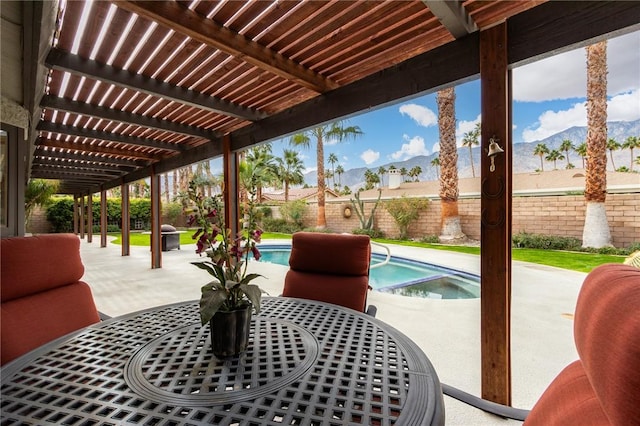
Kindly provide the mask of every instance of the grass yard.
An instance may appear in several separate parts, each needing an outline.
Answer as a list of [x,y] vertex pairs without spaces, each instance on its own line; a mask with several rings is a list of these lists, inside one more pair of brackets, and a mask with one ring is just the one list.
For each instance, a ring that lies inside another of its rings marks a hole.
[[[516,248],[512,250],[512,260],[528,262],[587,273],[597,266],[606,263],[622,263],[626,257],[621,256],[551,250]],[[480,255],[480,248],[471,246],[451,246],[410,241],[403,241],[387,239],[375,239],[378,243],[393,244],[451,251],[476,255]],[[132,246],[148,246],[150,242],[150,234],[131,233],[130,242]],[[180,234],[180,245],[194,244],[194,240],[191,238],[193,231],[188,231]],[[290,234],[272,233],[264,233],[262,239],[291,239]],[[116,238],[112,243],[121,245],[120,233],[112,233]]]

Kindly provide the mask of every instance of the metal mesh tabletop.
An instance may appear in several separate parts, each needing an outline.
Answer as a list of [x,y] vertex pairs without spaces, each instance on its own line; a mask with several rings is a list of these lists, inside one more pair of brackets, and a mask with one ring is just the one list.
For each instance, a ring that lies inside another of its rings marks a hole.
[[218,361],[210,352],[209,328],[200,326],[196,301],[166,306],[111,319],[51,343],[5,366],[2,370],[2,425],[23,424],[115,425],[120,424],[156,425],[201,424],[232,425],[341,425],[349,424],[398,425],[441,424],[443,420],[442,396],[438,379],[429,361],[415,344],[396,330],[369,316],[333,305],[292,298],[264,298],[261,314],[254,315],[248,350],[240,357]]

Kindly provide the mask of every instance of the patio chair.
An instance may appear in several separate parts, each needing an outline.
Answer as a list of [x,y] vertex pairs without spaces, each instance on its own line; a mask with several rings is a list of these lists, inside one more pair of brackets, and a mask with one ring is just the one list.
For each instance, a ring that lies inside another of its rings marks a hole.
[[85,270],[80,257],[80,239],[72,234],[48,234],[40,236],[7,238],[0,240],[0,309],[1,337],[0,345],[2,365],[52,340],[89,325],[99,322],[101,317],[96,308],[89,285],[80,280]]
[[443,393],[491,413],[504,417],[524,420],[524,426],[601,426],[605,425],[618,426],[637,424],[640,419],[639,389],[640,385],[640,269],[620,264],[606,264],[598,267],[588,274],[579,293],[574,320],[574,337],[579,358],[562,370],[545,391],[530,412],[486,401],[443,384]]
[[[290,268],[285,277],[283,296],[303,298],[326,302],[341,305],[364,313],[367,305],[367,294],[369,290],[369,268],[371,256],[370,238],[365,235],[333,234],[307,232],[296,232],[292,238],[292,247],[289,262]],[[376,306],[369,306],[365,313],[375,316]]]

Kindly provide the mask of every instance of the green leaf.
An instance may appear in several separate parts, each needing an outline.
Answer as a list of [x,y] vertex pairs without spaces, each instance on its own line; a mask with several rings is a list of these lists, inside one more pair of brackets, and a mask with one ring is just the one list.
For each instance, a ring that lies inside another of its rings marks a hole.
[[254,279],[260,277],[262,277],[262,275],[253,273],[249,274],[248,274],[239,282],[242,284],[247,284]]
[[250,300],[254,307],[256,314],[260,313],[260,306],[262,291],[257,285],[240,284],[240,289],[246,296]]
[[204,261],[202,262],[190,262],[197,267],[206,271],[213,276],[217,276],[214,270],[210,265],[214,265],[213,264],[209,262]]
[[226,301],[228,296],[227,292],[223,290],[214,290],[213,288],[205,286],[203,289],[202,295],[200,301],[200,308],[201,324],[204,325],[208,323],[215,314]]

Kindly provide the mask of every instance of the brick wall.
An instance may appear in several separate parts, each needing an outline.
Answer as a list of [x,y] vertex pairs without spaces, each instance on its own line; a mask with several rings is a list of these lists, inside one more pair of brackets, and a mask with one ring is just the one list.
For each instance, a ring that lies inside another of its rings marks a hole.
[[[584,197],[580,195],[567,195],[561,196],[529,197],[513,197],[513,234],[524,231],[530,233],[572,237],[582,239],[582,235],[586,208]],[[640,195],[632,194],[608,194],[606,202],[607,214],[614,247],[627,247],[634,243],[640,242]],[[414,238],[440,234],[440,199],[431,200],[427,210],[420,213],[418,220],[409,229],[409,237]],[[355,210],[350,218],[343,217],[344,207],[350,206],[350,202],[338,202],[328,201],[326,205],[327,228],[337,232],[349,232],[361,226]],[[459,199],[459,210],[463,232],[472,239],[480,240],[480,199]],[[388,237],[396,237],[400,234],[394,221],[385,209],[380,205],[376,211],[374,222],[376,229],[381,229]],[[305,227],[315,227],[317,208],[316,204],[309,204],[305,217]],[[365,203],[365,209],[368,215],[374,202]]]
[[[529,197],[513,197],[513,234],[524,231],[530,233],[572,237],[582,239],[586,203],[582,195],[567,195],[561,196]],[[614,247],[627,247],[634,243],[640,242],[640,194],[629,194],[608,194],[606,202],[608,219]],[[336,232],[349,232],[360,227],[360,222],[350,202],[342,201],[327,201],[326,208],[327,228]],[[409,229],[409,238],[419,238],[440,233],[440,199],[430,200],[429,207],[419,215],[418,219]],[[480,240],[480,199],[459,199],[459,208],[462,230],[470,238]],[[376,229],[380,229],[389,237],[397,237],[399,232],[393,219],[384,208],[380,205],[376,211],[374,222]],[[36,208],[26,232],[39,233],[51,232],[51,227],[42,211]],[[316,226],[317,204],[308,204],[304,217],[304,225],[310,228]],[[342,213],[347,206],[352,208],[351,218],[345,218]],[[373,206],[373,202],[365,203],[365,208],[368,215]],[[278,208],[273,208],[276,215]]]

